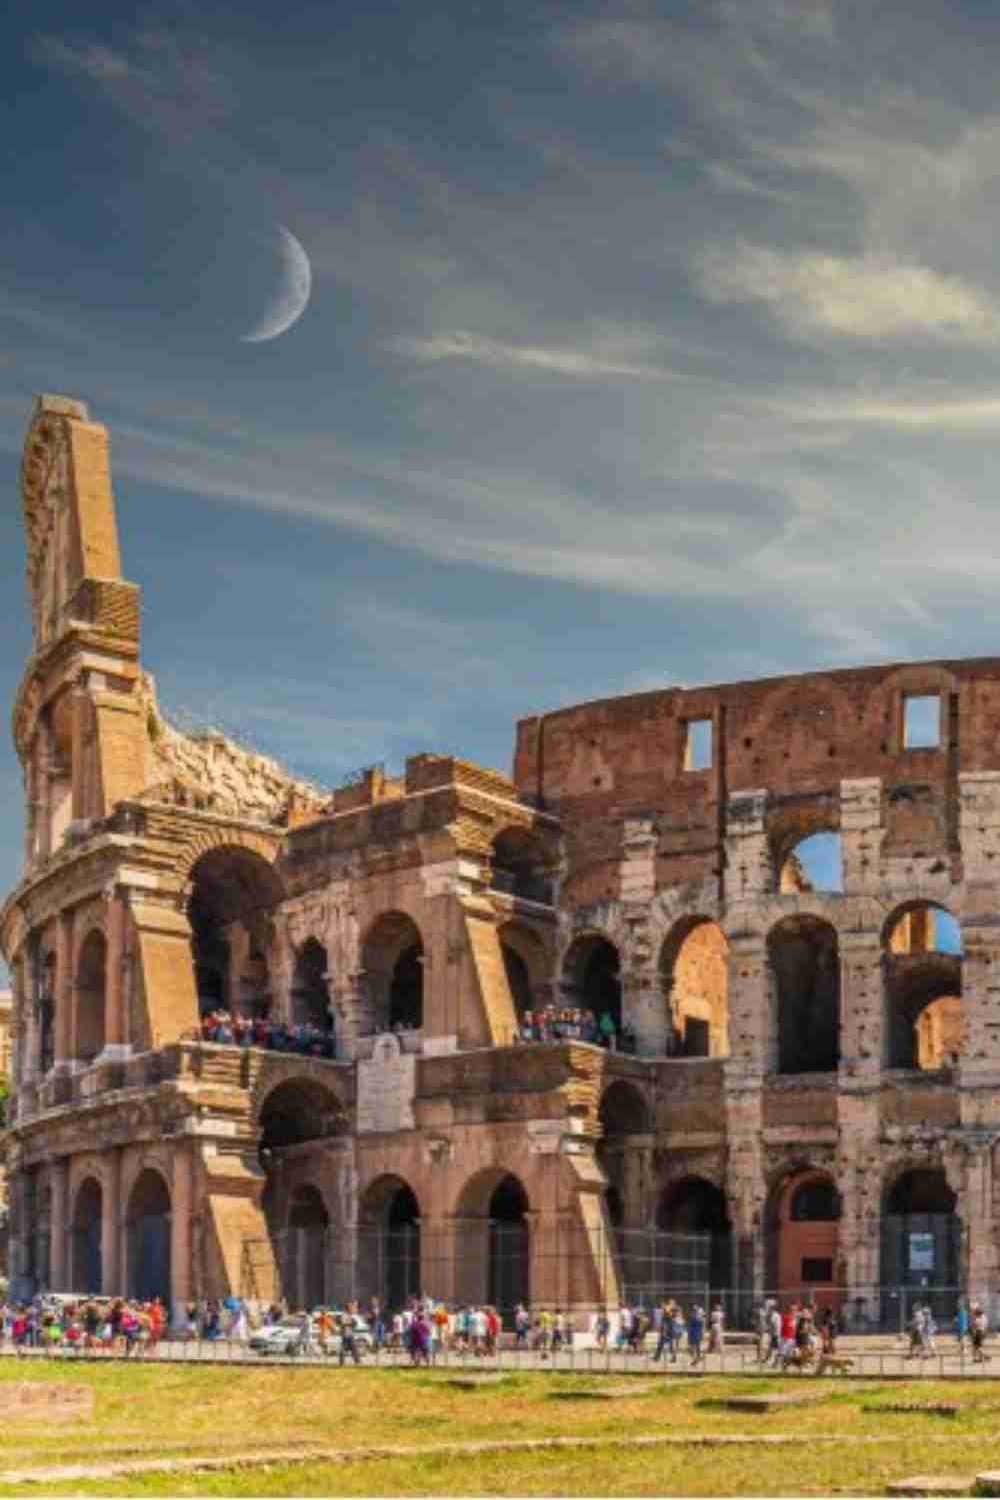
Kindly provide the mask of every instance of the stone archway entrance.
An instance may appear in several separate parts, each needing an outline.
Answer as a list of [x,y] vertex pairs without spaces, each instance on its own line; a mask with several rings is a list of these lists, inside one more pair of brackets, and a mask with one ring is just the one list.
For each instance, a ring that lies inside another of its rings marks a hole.
[[517,1175],[496,1169],[479,1172],[467,1183],[460,1196],[456,1220],[454,1288],[457,1300],[471,1305],[485,1303],[493,1305],[508,1321],[518,1303],[529,1304],[531,1293],[531,1252],[530,1205],[526,1190]]
[[377,1296],[389,1311],[405,1307],[409,1299],[422,1294],[420,1205],[410,1186],[399,1177],[388,1176],[377,1180],[365,1193],[360,1206],[358,1255],[359,1283],[364,1297]]
[[883,1320],[891,1326],[905,1324],[915,1301],[929,1303],[940,1325],[954,1317],[961,1280],[961,1222],[956,1212],[957,1200],[942,1169],[918,1168],[905,1171],[888,1185],[884,1200],[881,1242],[881,1279],[883,1290]]
[[325,1303],[327,1295],[327,1270],[326,1266],[329,1216],[319,1189],[314,1184],[305,1184],[295,1189],[290,1199],[286,1231],[287,1239],[284,1269],[284,1289],[286,1298],[293,1307],[311,1310]]
[[784,1178],[774,1190],[768,1209],[767,1290],[781,1296],[838,1308],[843,1300],[839,1245],[840,1198],[832,1178],[822,1171],[804,1168]]
[[72,1240],[70,1290],[77,1293],[98,1294],[103,1290],[101,1240],[102,1202],[102,1187],[95,1178],[88,1178],[81,1185],[76,1196],[71,1231]]
[[145,1301],[158,1297],[169,1309],[171,1292],[171,1203],[168,1187],[159,1172],[147,1167],[140,1173],[129,1196],[126,1222],[127,1278],[128,1296]]

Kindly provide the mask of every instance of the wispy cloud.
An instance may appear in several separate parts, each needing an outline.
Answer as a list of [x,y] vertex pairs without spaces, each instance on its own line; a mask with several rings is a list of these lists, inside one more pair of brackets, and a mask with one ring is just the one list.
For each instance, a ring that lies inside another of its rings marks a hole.
[[707,250],[697,270],[703,292],[713,303],[760,302],[795,336],[811,336],[818,331],[862,339],[922,336],[980,344],[995,344],[1000,328],[1000,310],[990,297],[954,276],[944,276],[922,266],[902,263],[886,256],[839,257],[826,254],[790,252],[746,245]]

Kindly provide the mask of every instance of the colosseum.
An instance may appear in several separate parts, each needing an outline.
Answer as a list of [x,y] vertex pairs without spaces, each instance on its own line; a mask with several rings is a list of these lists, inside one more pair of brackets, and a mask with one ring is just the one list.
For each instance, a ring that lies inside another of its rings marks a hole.
[[[173,1303],[236,1293],[306,1304],[377,1293],[392,1305],[418,1289],[449,1300],[591,1308],[626,1297],[723,1296],[735,1322],[768,1290],[835,1303],[854,1327],[893,1323],[908,1295],[985,1298],[995,1285],[1000,1234],[1000,804],[1000,659],[885,665],[694,689],[671,688],[562,709],[517,724],[511,777],[449,755],[414,755],[398,778],[373,767],[331,791],[309,785],[217,732],[183,733],[166,721],[140,657],[140,590],[122,577],[106,432],[77,400],[39,397],[25,442],[22,481],[34,644],[12,712],[27,807],[24,875],[0,912],[0,941],[14,980],[16,1082],[6,1143],[14,1287],[161,1294]],[[809,874],[817,840],[825,850],[825,878]]]

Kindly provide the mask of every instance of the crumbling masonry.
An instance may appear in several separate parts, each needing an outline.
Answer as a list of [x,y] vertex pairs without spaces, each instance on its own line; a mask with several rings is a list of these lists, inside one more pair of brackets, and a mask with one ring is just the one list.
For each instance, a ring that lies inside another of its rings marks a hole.
[[[416,755],[398,780],[376,771],[328,793],[218,735],[182,735],[165,721],[140,661],[140,590],[121,575],[106,433],[77,401],[42,396],[30,421],[22,478],[34,644],[12,714],[28,809],[24,876],[0,912],[0,941],[14,978],[16,1092],[6,1144],[15,1286],[168,1295],[174,1303],[241,1290],[305,1301],[364,1291],[588,1306],[670,1284],[676,1234],[691,1234],[703,1284],[749,1297],[769,1288],[818,1293],[871,1320],[886,1316],[885,1287],[961,1288],[983,1297],[997,1284],[1000,1109],[1000,660],[878,667],[691,690],[669,689],[562,710],[519,723],[512,778],[449,756]],[[330,1040],[315,1056],[201,1040],[199,1014],[216,1009],[312,1026]],[[552,1005],[606,1011],[618,1028],[616,1050],[568,1037],[520,1041],[524,1012]],[[814,889],[796,850],[817,833],[839,838],[841,889]],[[932,730],[910,732],[916,707]]]

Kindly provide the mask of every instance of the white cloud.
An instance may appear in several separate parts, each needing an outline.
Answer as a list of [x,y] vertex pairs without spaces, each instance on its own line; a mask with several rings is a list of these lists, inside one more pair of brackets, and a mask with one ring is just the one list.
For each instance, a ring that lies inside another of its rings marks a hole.
[[922,266],[902,263],[888,256],[845,257],[811,252],[782,251],[744,244],[733,248],[714,246],[705,252],[697,269],[700,286],[707,298],[715,303],[762,302],[797,338],[821,332],[867,340],[918,336],[983,345],[995,343],[1000,329],[1000,310],[990,297],[955,276],[944,276]]
[[[670,381],[680,378],[675,372],[655,365],[636,363],[615,356],[615,341],[605,342],[603,353],[599,344],[596,348],[547,347],[507,343],[466,332],[456,331],[423,338],[395,338],[388,346],[395,352],[421,361],[434,362],[456,360],[480,364],[503,370],[533,370],[584,380],[633,379],[637,380]],[[636,341],[647,345],[651,342],[648,338]]]

